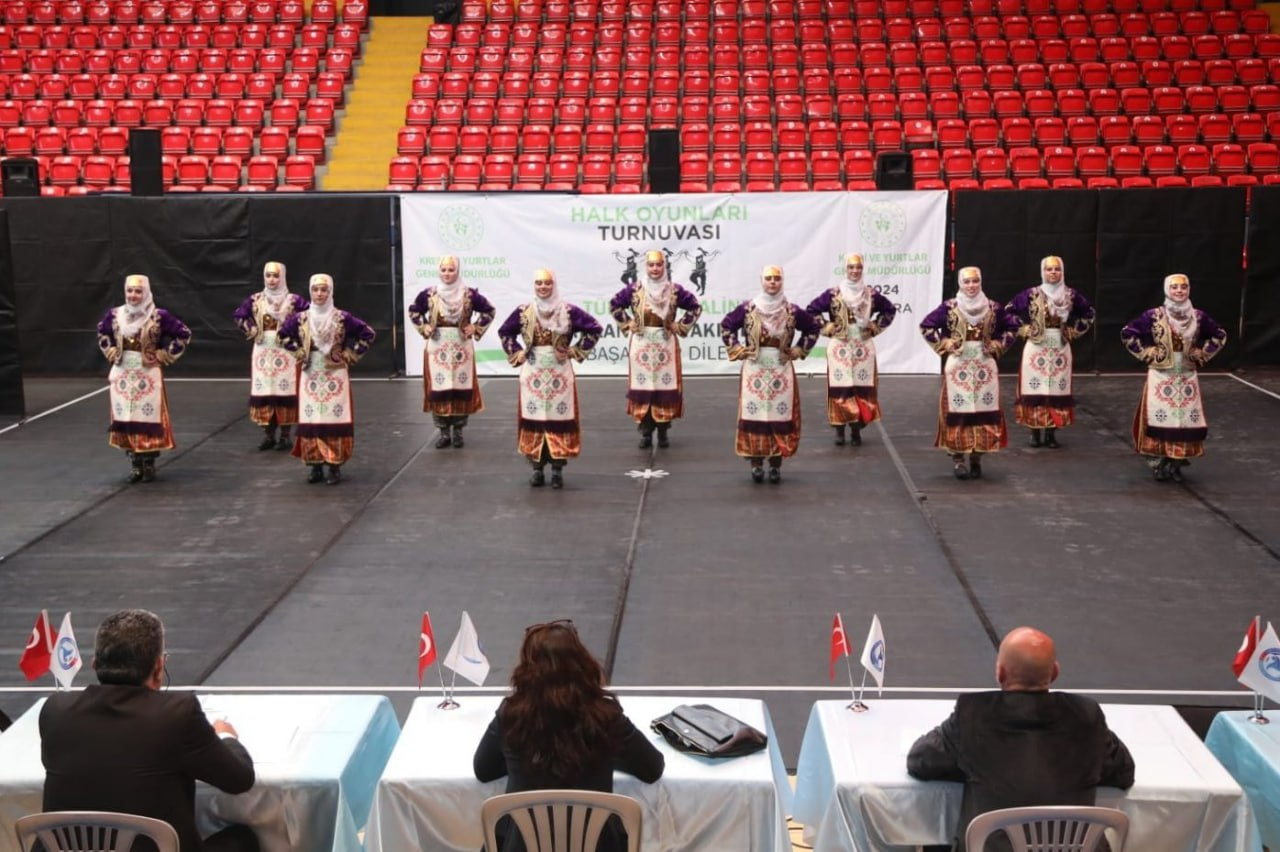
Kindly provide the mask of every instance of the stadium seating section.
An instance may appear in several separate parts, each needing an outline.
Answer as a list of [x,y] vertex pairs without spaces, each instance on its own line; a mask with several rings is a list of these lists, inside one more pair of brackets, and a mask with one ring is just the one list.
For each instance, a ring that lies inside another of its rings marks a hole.
[[[648,131],[669,128],[680,135],[681,191],[873,190],[876,154],[888,150],[910,151],[916,188],[1103,188],[1280,184],[1280,35],[1251,0],[517,0],[466,0],[459,24],[428,27],[388,175],[388,190],[563,190],[626,193],[648,190]],[[3,156],[35,156],[48,194],[128,190],[128,133],[139,126],[161,130],[164,176],[168,191],[312,190],[357,63],[368,19],[365,1],[283,0],[0,0],[0,138]]]

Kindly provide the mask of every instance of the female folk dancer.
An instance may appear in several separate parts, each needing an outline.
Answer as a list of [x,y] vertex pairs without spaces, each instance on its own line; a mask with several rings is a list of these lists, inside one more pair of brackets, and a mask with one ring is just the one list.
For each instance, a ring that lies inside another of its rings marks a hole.
[[435,444],[436,449],[450,447],[461,448],[464,444],[462,432],[471,414],[479,413],[484,407],[477,377],[473,341],[481,338],[494,319],[495,309],[476,289],[465,286],[460,279],[458,258],[447,254],[439,262],[439,283],[420,292],[409,310],[410,319],[426,341],[423,368],[424,394],[424,412],[430,412],[439,431]]
[[866,283],[864,277],[864,262],[861,254],[851,253],[845,257],[845,279],[822,293],[807,306],[807,312],[820,320],[827,317],[821,332],[832,340],[827,352],[827,416],[836,433],[835,445],[846,445],[846,426],[851,446],[861,446],[861,429],[880,418],[878,399],[878,376],[875,345],[872,339],[884,331],[892,322],[896,313],[893,303]]
[[765,266],[761,274],[761,293],[751,300],[744,302],[724,317],[721,324],[722,338],[730,359],[743,362],[740,384],[735,449],[737,455],[750,460],[752,480],[757,484],[765,481],[764,458],[769,460],[769,482],[780,483],[782,460],[796,453],[801,432],[801,412],[793,360],[805,358],[818,340],[820,324],[799,306],[788,302],[783,291],[783,271],[779,266]]
[[309,468],[308,482],[335,485],[341,480],[340,468],[352,455],[354,443],[354,417],[348,367],[358,361],[368,350],[375,338],[375,332],[359,318],[334,306],[332,278],[326,274],[315,274],[309,279],[310,303],[308,308],[289,317],[279,333],[279,342],[303,364],[299,387],[299,420],[292,455],[301,459]]
[[1145,312],[1124,327],[1121,336],[1127,351],[1148,366],[1143,395],[1134,418],[1132,431],[1136,452],[1147,457],[1156,481],[1183,481],[1182,468],[1190,464],[1189,459],[1201,456],[1208,429],[1196,371],[1223,349],[1227,339],[1226,331],[1203,311],[1194,308],[1190,299],[1190,279],[1184,274],[1171,274],[1164,279],[1165,300],[1163,305]]
[[1064,262],[1059,256],[1048,256],[1041,260],[1041,284],[1021,292],[1006,307],[1007,316],[1016,329],[1017,337],[1027,340],[1020,360],[1018,391],[1015,400],[1015,422],[1030,429],[1031,447],[1059,448],[1055,431],[1074,423],[1074,402],[1072,394],[1072,353],[1070,342],[1086,334],[1094,323],[1096,312],[1087,299],[1064,282]]
[[185,352],[192,334],[183,322],[168,312],[155,306],[148,277],[135,274],[125,278],[125,304],[109,310],[98,325],[98,346],[111,366],[109,377],[111,412],[109,444],[126,452],[132,462],[128,482],[152,482],[155,478],[155,461],[161,451],[175,448],[162,368],[173,364]]
[[278,343],[278,331],[290,315],[307,308],[308,303],[303,297],[290,293],[287,287],[285,264],[272,261],[265,264],[263,272],[264,288],[244,301],[234,314],[235,321],[247,339],[253,342],[251,369],[250,420],[263,428],[264,436],[258,448],[261,452],[272,449],[287,450],[293,447],[289,432],[298,419],[298,384],[299,366],[297,360]]
[[[701,314],[701,306],[696,296],[670,279],[665,254],[659,250],[651,250],[644,255],[646,275],[643,281],[626,285],[611,299],[610,310],[622,333],[629,336],[627,411],[636,421],[641,435],[639,448],[651,448],[656,427],[659,448],[669,447],[668,432],[672,422],[683,415],[683,380],[679,337],[686,337]],[[677,309],[685,312],[677,323],[676,316]]]
[[945,301],[921,321],[920,328],[926,342],[945,359],[935,444],[952,455],[955,477],[962,480],[982,477],[981,456],[1007,446],[1007,427],[1000,400],[997,360],[1013,342],[1015,333],[1000,303],[987,298],[982,290],[981,271],[976,267],[964,267],[959,272],[959,290],[955,298]]
[[552,469],[550,483],[552,488],[563,488],[563,469],[568,459],[579,456],[581,446],[581,431],[575,377],[570,359],[583,361],[603,331],[598,322],[587,312],[562,300],[558,294],[554,273],[546,268],[534,272],[534,300],[515,309],[499,329],[499,335],[510,364],[520,368],[518,423],[518,451],[527,457],[534,468],[529,485],[539,488],[546,483],[544,468],[550,462]]

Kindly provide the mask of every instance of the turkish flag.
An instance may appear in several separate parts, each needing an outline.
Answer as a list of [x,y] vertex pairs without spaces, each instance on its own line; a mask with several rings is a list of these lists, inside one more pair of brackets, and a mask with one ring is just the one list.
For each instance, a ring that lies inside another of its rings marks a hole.
[[419,642],[418,669],[419,688],[421,688],[424,674],[427,668],[435,662],[437,658],[436,646],[428,612],[423,613]]
[[836,662],[840,656],[849,656],[851,652],[849,641],[843,625],[841,616],[838,612],[834,618],[831,633],[830,658],[830,668],[829,675],[830,679],[834,680]]
[[38,617],[19,661],[19,666],[29,681],[33,681],[51,670],[52,654],[55,639],[48,618],[47,611],[42,610]]
[[1249,626],[1232,664],[1233,672],[1237,678],[1242,674],[1253,655],[1259,640],[1260,626],[1260,616],[1256,616]]

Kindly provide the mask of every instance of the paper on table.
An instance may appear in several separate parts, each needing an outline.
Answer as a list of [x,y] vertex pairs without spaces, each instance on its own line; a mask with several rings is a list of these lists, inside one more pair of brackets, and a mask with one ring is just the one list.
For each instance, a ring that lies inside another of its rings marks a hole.
[[299,726],[291,719],[269,716],[247,716],[234,714],[214,700],[202,700],[202,708],[210,722],[221,720],[229,722],[236,728],[237,737],[249,753],[256,766],[286,764],[298,734]]

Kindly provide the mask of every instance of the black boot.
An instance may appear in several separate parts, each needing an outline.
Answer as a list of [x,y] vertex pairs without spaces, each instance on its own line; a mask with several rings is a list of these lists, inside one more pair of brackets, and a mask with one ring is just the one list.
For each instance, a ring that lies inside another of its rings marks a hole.
[[442,449],[452,446],[452,438],[449,426],[441,426],[439,434],[434,444],[435,449]]
[[967,480],[971,476],[966,458],[963,453],[957,453],[952,455],[953,463],[953,469],[955,477],[960,480]]
[[770,457],[769,464],[768,479],[771,484],[778,484],[781,480],[781,469],[782,461],[781,457]]
[[544,486],[546,481],[544,471],[544,466],[541,464],[534,464],[533,472],[529,481],[530,486],[535,487],[540,487]]
[[564,484],[563,475],[563,462],[558,464],[553,461],[550,479],[550,486],[554,489],[562,489]]
[[1042,446],[1041,431],[1042,430],[1033,428],[1034,429],[1030,429],[1030,438],[1029,442],[1031,447],[1036,448]]
[[758,484],[763,483],[765,476],[762,459],[753,459],[751,461],[751,477],[754,483]]
[[862,428],[861,424],[850,424],[849,429],[849,434],[850,444],[853,446],[862,446],[861,432]]
[[1168,463],[1168,472],[1170,480],[1176,483],[1182,483],[1184,479],[1181,469],[1190,463],[1184,459],[1170,459]]
[[670,444],[669,440],[668,433],[670,427],[669,424],[659,424],[657,427],[657,442],[659,448],[669,448]]
[[328,467],[328,471],[325,480],[328,485],[337,485],[341,480],[340,465],[329,464]]
[[646,424],[642,424],[640,429],[641,436],[637,446],[641,449],[650,449],[653,445],[653,427]]
[[1046,448],[1056,449],[1060,446],[1056,438],[1056,428],[1046,428],[1044,431],[1044,439],[1043,443]]
[[451,440],[452,447],[457,448],[462,448],[464,445],[464,441],[462,432],[462,428],[459,424],[452,427]]
[[846,427],[843,425],[837,425],[834,427],[835,431],[835,435],[834,444],[837,446],[842,446],[846,445]]
[[309,464],[307,481],[310,485],[322,482],[324,478],[324,470],[322,464]]
[[131,468],[129,476],[127,481],[132,484],[140,481],[143,476],[143,466],[141,457],[135,453],[130,453]]
[[262,427],[264,432],[264,437],[258,446],[258,451],[264,451],[273,449],[276,445],[276,439],[275,435],[276,429],[274,425],[267,425]]
[[981,456],[979,453],[973,452],[970,457],[969,468],[970,478],[975,479],[979,479],[982,477]]
[[145,483],[149,483],[154,481],[156,477],[155,464],[158,453],[150,453],[142,455],[142,474],[141,481]]
[[275,449],[279,451],[286,451],[292,449],[293,442],[290,434],[291,426],[285,425],[280,427],[280,434],[275,444]]

